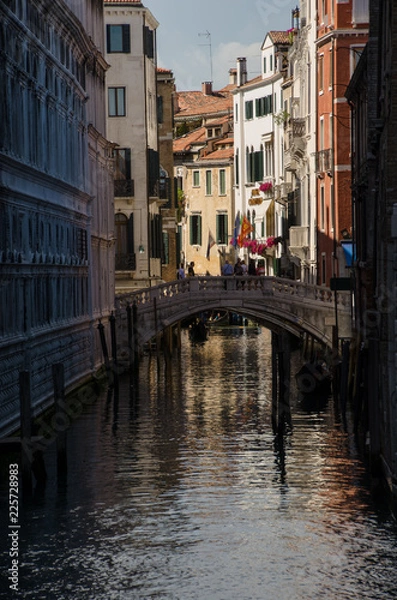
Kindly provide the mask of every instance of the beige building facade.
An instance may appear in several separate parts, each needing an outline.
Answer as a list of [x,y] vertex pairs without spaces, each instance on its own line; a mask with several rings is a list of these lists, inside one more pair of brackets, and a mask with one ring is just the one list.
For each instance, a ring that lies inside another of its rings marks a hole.
[[149,286],[161,280],[162,244],[162,231],[159,192],[159,160],[157,116],[156,33],[158,23],[150,11],[139,2],[132,1],[120,3],[114,0],[105,0],[104,7],[106,42],[106,59],[110,66],[106,83],[107,137],[118,146],[114,151],[115,163],[115,190],[116,292],[128,291],[129,289]]
[[227,257],[234,262],[234,249],[230,244],[233,233],[234,221],[234,167],[232,99],[230,91],[235,85],[235,70],[230,73],[229,85],[217,92],[213,92],[211,83],[204,82],[201,91],[183,92],[176,95],[176,110],[175,114],[176,130],[184,133],[174,140],[174,152],[175,172],[178,184],[179,204],[179,216],[178,227],[181,241],[178,261],[186,266],[193,262],[196,275],[219,275],[223,264]]

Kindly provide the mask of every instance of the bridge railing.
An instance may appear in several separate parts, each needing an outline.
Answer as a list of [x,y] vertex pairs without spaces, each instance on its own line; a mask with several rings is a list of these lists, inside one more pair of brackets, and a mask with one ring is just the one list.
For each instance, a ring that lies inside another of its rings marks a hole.
[[[310,301],[320,302],[329,305],[335,302],[335,295],[329,288],[282,278],[263,276],[200,276],[161,284],[151,288],[146,288],[117,295],[117,303],[120,307],[129,304],[144,305],[153,303],[155,299],[157,303],[169,302],[171,300],[175,300],[177,296],[188,294],[199,294],[203,292],[212,292],[220,294],[240,293],[244,294],[259,293],[265,296],[276,296],[301,298]],[[350,292],[338,292],[336,297],[338,308],[347,309],[350,305]]]

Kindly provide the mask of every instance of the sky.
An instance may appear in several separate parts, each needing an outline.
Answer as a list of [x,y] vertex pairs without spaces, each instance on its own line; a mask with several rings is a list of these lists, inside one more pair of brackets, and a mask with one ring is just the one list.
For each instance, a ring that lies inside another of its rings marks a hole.
[[247,57],[248,79],[258,76],[260,72],[260,48],[269,30],[288,30],[291,26],[291,11],[299,2],[292,0],[143,0],[144,6],[149,9],[159,23],[157,31],[157,52],[158,66],[172,70],[175,78],[177,91],[200,90],[203,82],[212,80],[214,91],[228,85],[230,68],[235,68],[237,57]]

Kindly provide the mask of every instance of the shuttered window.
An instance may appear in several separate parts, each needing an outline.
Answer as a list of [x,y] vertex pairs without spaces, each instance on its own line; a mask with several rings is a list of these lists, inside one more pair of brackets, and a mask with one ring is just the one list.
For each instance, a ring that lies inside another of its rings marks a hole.
[[194,214],[190,216],[190,245],[197,245],[202,246],[202,218],[200,214]]
[[131,49],[130,48],[130,25],[126,24],[120,25],[106,25],[107,43],[107,53],[130,53]]
[[228,215],[225,213],[221,213],[216,215],[216,240],[218,245],[228,245]]

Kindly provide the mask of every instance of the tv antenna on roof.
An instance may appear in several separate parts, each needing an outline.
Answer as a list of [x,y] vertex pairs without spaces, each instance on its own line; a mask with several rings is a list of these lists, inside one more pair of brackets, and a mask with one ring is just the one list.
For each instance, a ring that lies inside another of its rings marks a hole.
[[197,35],[201,37],[204,36],[209,40],[209,44],[201,44],[199,45],[205,46],[209,46],[210,60],[210,69],[211,77],[210,81],[213,82],[213,74],[212,55],[212,54],[211,33],[208,30],[206,31]]

